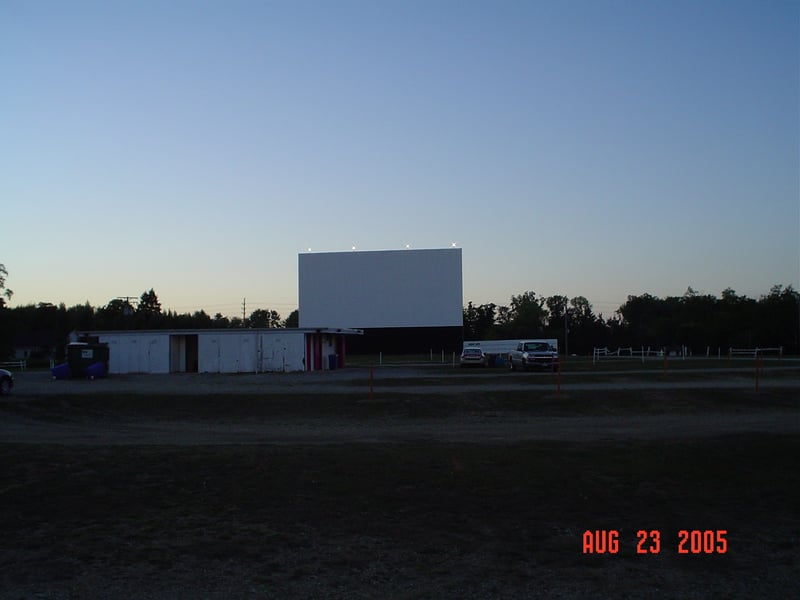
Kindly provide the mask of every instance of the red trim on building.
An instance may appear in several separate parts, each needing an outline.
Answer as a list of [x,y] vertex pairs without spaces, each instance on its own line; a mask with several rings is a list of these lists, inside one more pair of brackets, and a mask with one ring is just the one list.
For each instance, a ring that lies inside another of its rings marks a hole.
[[314,338],[315,340],[315,370],[321,370],[324,368],[322,360],[322,334],[315,334]]
[[337,343],[336,343],[338,359],[338,368],[345,368],[345,353],[346,355],[345,336],[343,335],[337,335]]

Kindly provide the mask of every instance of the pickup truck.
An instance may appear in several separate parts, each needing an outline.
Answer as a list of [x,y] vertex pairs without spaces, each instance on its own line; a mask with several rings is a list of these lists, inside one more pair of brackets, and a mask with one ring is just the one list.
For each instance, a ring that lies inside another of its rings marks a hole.
[[519,342],[515,350],[511,351],[508,356],[508,361],[509,367],[512,371],[518,368],[523,370],[535,368],[555,368],[558,360],[558,352],[552,345],[545,341],[539,340],[528,340]]

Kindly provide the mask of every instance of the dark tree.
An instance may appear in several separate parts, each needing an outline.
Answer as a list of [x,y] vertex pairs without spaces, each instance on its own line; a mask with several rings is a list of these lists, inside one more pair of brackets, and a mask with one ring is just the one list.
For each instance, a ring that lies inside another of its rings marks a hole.
[[142,293],[136,311],[136,317],[137,326],[144,328],[153,328],[159,325],[161,314],[161,305],[156,294],[152,287],[150,290]]
[[6,301],[10,301],[10,300],[13,295],[13,291],[5,287],[5,284],[8,273],[4,264],[0,263],[0,308],[5,307]]
[[774,347],[781,346],[794,349],[800,347],[800,294],[790,285],[785,288],[781,285],[774,285],[771,289],[769,294],[761,297],[758,303],[757,329],[759,333],[757,342],[760,347]]
[[626,334],[623,340],[620,340],[621,345],[628,345],[639,346],[655,344],[663,344],[662,331],[666,331],[670,328],[664,325],[664,301],[646,293],[639,296],[629,295],[627,302],[620,307],[618,311],[622,318],[622,324]]
[[277,328],[282,326],[280,315],[277,311],[266,309],[258,309],[252,312],[248,320],[248,326],[254,328]]
[[495,315],[496,305],[491,303],[475,307],[470,301],[463,312],[464,337],[468,340],[472,340],[491,339],[495,323]]
[[88,301],[82,305],[76,305],[67,309],[67,319],[69,324],[70,330],[87,331],[95,329],[95,310]]
[[589,354],[594,346],[604,345],[604,327],[601,322],[598,328],[598,321],[593,312],[591,303],[584,296],[577,296],[570,299],[567,311],[567,335],[564,352]]
[[732,288],[726,288],[716,306],[716,316],[715,341],[717,346],[724,350],[730,347],[751,347],[756,343],[755,338],[754,324],[757,307],[756,301],[746,296],[739,296]]
[[299,327],[299,310],[295,309],[288,315],[284,323],[284,327],[289,328],[295,328]]
[[497,308],[497,313],[495,321],[497,325],[502,328],[506,328],[511,324],[512,318],[511,310],[508,306],[502,305]]
[[133,318],[136,312],[134,307],[130,302],[128,298],[114,298],[104,307],[98,309],[96,322],[98,329],[104,330],[123,329],[130,329],[134,326],[134,322]]
[[510,306],[510,330],[514,337],[524,338],[527,337],[538,337],[542,335],[547,315],[543,298],[537,298],[535,292],[528,291],[518,296],[512,295]]
[[564,324],[564,319],[568,305],[568,297],[561,295],[556,295],[546,298],[545,302],[548,312],[548,325],[554,329],[561,329],[563,332]]
[[0,359],[10,356],[13,352],[13,348],[14,330],[15,328],[13,315],[8,311],[4,310],[6,307],[6,301],[11,299],[13,292],[5,287],[6,278],[8,274],[4,264],[0,263]]
[[213,320],[211,326],[214,328],[228,328],[231,324],[229,319],[218,312],[214,315]]
[[193,327],[200,329],[205,329],[213,327],[213,322],[211,318],[203,309],[196,311],[192,314],[192,318],[194,323]]

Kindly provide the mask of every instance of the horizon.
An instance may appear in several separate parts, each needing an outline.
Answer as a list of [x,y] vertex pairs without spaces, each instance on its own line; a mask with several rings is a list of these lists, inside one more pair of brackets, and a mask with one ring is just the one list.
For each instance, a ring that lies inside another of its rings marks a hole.
[[775,285],[800,286],[800,4],[686,3],[621,4],[612,0],[555,5],[544,3],[372,3],[356,0],[329,5],[294,2],[203,4],[181,0],[166,5],[149,0],[131,5],[88,2],[4,3],[0,8],[0,63],[7,80],[0,102],[0,185],[4,226],[0,246],[12,307],[40,303],[103,306],[113,299],[155,290],[165,312],[241,315],[241,307],[276,310],[284,318],[298,306],[297,256],[308,250],[333,252],[458,247],[463,250],[463,303],[508,305],[513,294],[584,296],[607,319],[631,296],[681,297],[688,288],[717,297],[726,289],[757,300]]

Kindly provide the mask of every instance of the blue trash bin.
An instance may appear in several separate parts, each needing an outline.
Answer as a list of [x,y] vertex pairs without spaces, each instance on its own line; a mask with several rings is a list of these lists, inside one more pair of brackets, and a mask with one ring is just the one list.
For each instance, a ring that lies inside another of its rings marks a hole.
[[69,363],[63,363],[52,368],[51,371],[53,378],[58,380],[63,379],[67,379],[71,378],[72,374],[71,369]]
[[96,362],[86,367],[85,372],[86,376],[91,379],[104,378],[107,374],[107,368],[105,362]]

